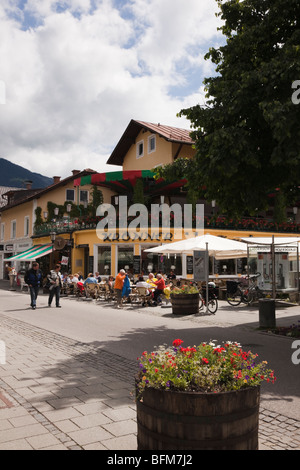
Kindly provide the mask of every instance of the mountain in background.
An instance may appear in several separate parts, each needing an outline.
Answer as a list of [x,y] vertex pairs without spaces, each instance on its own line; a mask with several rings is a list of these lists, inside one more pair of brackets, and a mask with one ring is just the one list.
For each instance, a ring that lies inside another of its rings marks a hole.
[[32,181],[32,189],[43,188],[48,186],[53,183],[53,178],[50,178],[37,173],[32,172],[23,167],[10,162],[6,159],[0,158],[0,186],[12,187],[19,188],[25,188],[26,186],[25,181]]

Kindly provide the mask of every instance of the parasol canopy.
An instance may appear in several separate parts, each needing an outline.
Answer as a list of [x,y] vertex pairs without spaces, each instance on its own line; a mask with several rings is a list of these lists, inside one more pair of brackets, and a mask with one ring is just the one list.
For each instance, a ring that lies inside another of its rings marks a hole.
[[187,254],[199,250],[206,250],[206,245],[210,256],[213,256],[217,259],[240,258],[247,257],[247,245],[246,243],[207,234],[205,235],[166,244],[145,250],[146,252],[170,254]]

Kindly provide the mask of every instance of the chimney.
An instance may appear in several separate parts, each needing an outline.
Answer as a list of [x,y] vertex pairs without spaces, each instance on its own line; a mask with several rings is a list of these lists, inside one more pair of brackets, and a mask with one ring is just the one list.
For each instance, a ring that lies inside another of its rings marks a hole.
[[74,176],[80,173],[80,170],[72,170],[72,172],[73,176]]
[[32,183],[34,183],[30,180],[27,180],[23,183],[25,183],[26,189],[27,190],[31,190],[32,188]]
[[56,184],[60,182],[61,177],[59,176],[53,176],[53,184]]

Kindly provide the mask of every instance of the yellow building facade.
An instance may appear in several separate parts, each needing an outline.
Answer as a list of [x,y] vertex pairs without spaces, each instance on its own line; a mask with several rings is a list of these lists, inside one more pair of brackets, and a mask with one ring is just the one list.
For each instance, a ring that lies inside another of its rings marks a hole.
[[[186,195],[184,188],[186,181],[169,183],[153,179],[152,168],[168,164],[181,157],[192,158],[195,154],[194,143],[190,137],[189,131],[168,126],[131,120],[106,163],[120,166],[120,172],[97,173],[93,170],[73,171],[71,176],[61,180],[56,176],[52,185],[20,200],[11,202],[1,210],[1,231],[0,270],[10,258],[39,245],[53,247],[52,253],[39,258],[44,270],[48,270],[54,262],[62,262],[62,271],[70,273],[81,273],[85,277],[91,272],[99,272],[101,276],[116,275],[120,269],[124,268],[133,275],[147,275],[150,271],[168,273],[173,270],[178,277],[193,278],[191,255],[166,256],[147,253],[146,249],[175,240],[174,225],[163,226],[159,223],[151,234],[150,218],[147,226],[140,227],[132,237],[125,226],[122,230],[118,222],[110,227],[109,220],[103,237],[103,231],[97,230],[101,214],[92,215],[84,207],[84,202],[91,204],[93,187],[97,186],[103,193],[103,202],[110,205],[117,218],[123,216],[130,225],[138,215],[129,209],[135,201],[137,182],[142,182],[144,195],[148,202],[148,211],[151,216],[151,204],[163,203],[185,205]],[[198,236],[204,233],[235,239],[258,236],[267,237],[272,235],[272,230],[255,229],[255,223],[240,227],[220,226],[205,222],[203,232],[199,232]],[[216,274],[238,275],[244,273],[247,259],[241,260],[226,260],[221,263],[211,260],[211,273]],[[49,202],[52,202],[52,207],[64,205],[65,211],[49,219]],[[209,202],[200,200],[199,204],[203,204],[205,217],[211,218],[215,210]],[[128,213],[120,212],[119,198],[126,195],[128,202]],[[18,269],[28,267],[29,261],[13,259],[10,263]],[[79,214],[71,216],[66,209],[68,203],[81,208]],[[287,229],[283,232],[273,232],[277,236],[294,237],[295,233]],[[41,219],[39,225],[36,224],[37,208],[39,208]],[[190,236],[182,232],[182,239]],[[6,274],[3,268],[0,278]]]

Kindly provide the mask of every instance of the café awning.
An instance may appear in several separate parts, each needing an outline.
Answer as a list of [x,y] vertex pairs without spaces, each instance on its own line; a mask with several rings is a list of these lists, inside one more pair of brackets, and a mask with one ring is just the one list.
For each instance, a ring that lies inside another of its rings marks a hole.
[[132,192],[137,180],[139,179],[143,179],[144,192],[150,194],[163,194],[164,192],[175,191],[186,184],[187,180],[183,179],[178,181],[168,182],[162,178],[154,179],[154,173],[150,170],[133,170],[131,171],[120,171],[101,173],[97,173],[80,177],[74,180],[74,186],[95,185],[108,188],[118,192],[119,193]]
[[17,254],[9,258],[6,258],[2,260],[6,262],[9,261],[34,261],[39,258],[46,255],[50,254],[53,250],[53,245],[51,244],[47,244],[45,245],[36,245],[25,251]]

